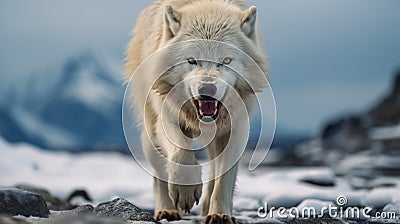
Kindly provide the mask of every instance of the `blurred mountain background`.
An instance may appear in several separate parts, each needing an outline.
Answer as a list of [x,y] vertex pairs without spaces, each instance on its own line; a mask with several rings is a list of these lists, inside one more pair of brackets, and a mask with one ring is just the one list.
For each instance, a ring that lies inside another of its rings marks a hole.
[[[75,0],[63,1],[40,0],[29,2],[18,0],[5,0],[0,2],[0,115],[0,135],[12,142],[27,142],[47,149],[75,151],[111,150],[127,152],[121,124],[121,108],[124,90],[121,79],[123,54],[131,30],[140,11],[153,1],[121,0],[117,2],[88,0],[83,2]],[[322,2],[317,0],[284,1],[268,1],[254,0],[249,3],[258,7],[258,17],[270,63],[271,86],[276,97],[278,124],[273,147],[287,148],[302,140],[315,136],[321,136],[328,141],[347,126],[363,129],[388,124],[382,121],[377,122],[377,114],[390,113],[382,117],[398,117],[399,111],[392,108],[398,101],[395,96],[387,100],[381,100],[383,96],[394,84],[393,75],[400,67],[400,56],[399,1],[393,0],[382,1],[362,0]],[[380,107],[375,105],[390,105]]]
[[96,52],[84,51],[69,59],[60,66],[29,76],[10,85],[8,89],[3,90],[4,94],[0,102],[0,133],[10,142],[27,142],[43,148],[74,151],[107,150],[125,150],[121,120],[123,93],[121,82],[115,74],[120,74],[120,63],[116,58]]

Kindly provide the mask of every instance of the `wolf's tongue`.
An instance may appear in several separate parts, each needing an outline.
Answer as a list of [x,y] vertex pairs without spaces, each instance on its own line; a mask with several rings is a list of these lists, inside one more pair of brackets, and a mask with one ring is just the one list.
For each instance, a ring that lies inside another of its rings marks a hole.
[[207,116],[213,116],[217,108],[216,109],[216,105],[214,101],[200,101],[200,109],[206,117]]

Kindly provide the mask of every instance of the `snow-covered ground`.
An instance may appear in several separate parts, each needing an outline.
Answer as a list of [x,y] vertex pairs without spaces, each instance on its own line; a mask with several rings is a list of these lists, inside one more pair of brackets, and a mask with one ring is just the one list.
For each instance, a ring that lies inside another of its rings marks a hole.
[[[26,144],[9,144],[0,138],[0,187],[7,187],[22,183],[26,183],[46,188],[53,194],[63,198],[75,188],[85,188],[94,200],[94,204],[118,197],[123,197],[143,208],[152,209],[154,201],[152,191],[152,177],[141,168],[132,157],[114,153],[92,153],[76,155],[65,153],[45,151]],[[278,207],[282,206],[289,207],[304,206],[310,204],[316,205],[319,201],[323,206],[327,201],[335,203],[338,196],[347,196],[347,206],[364,206],[381,207],[391,204],[388,208],[397,209],[400,201],[400,177],[383,177],[374,179],[376,183],[381,183],[380,187],[358,190],[351,186],[349,179],[344,177],[338,178],[329,167],[316,167],[270,168],[262,167],[252,173],[247,172],[246,166],[241,166],[238,179],[238,185],[234,203],[235,210],[242,215],[256,215],[257,209],[266,202],[271,206]],[[331,186],[321,186],[310,182],[318,183]],[[193,210],[198,211],[199,205]]]
[[143,170],[140,167],[131,156],[127,156],[117,153],[103,153],[75,154],[45,151],[30,145],[24,144],[9,144],[0,138],[0,186],[4,187],[22,183],[30,184],[48,189],[51,193],[62,198],[67,196],[74,189],[79,188],[83,188],[87,190],[93,198],[95,202],[100,202],[105,201],[117,196],[133,199],[145,207],[151,207],[153,203],[151,188],[152,184],[152,177]]

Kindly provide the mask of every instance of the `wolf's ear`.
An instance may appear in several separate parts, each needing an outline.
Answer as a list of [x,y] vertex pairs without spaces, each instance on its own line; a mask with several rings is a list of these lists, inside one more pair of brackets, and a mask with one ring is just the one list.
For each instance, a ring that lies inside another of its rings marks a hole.
[[180,30],[181,24],[181,14],[175,9],[170,5],[167,5],[165,8],[165,27],[169,33],[171,38],[177,35],[178,31]]
[[257,8],[254,6],[253,6],[248,9],[244,11],[243,10],[241,21],[241,28],[245,35],[251,38],[253,38],[255,33],[256,27],[256,22]]

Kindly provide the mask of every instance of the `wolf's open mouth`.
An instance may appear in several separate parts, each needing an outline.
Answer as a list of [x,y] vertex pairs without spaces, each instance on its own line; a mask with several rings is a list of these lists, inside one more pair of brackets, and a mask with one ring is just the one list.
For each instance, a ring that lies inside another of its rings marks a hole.
[[192,101],[195,106],[197,110],[198,115],[201,120],[203,120],[203,118],[211,118],[215,121],[218,117],[220,108],[221,108],[222,104],[221,102],[213,98],[209,97],[199,97],[201,98],[196,98],[192,99]]

